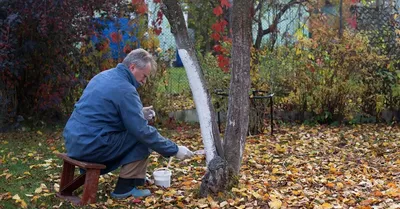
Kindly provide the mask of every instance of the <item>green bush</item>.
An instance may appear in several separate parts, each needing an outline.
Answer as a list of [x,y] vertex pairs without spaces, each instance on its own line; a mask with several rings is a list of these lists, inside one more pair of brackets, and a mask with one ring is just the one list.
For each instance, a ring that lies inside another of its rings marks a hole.
[[388,59],[384,56],[379,56],[368,44],[368,39],[364,36],[346,31],[341,40],[325,36],[312,39],[301,39],[294,45],[290,47],[284,46],[279,47],[273,52],[265,53],[266,55],[261,58],[261,69],[264,69],[261,75],[268,78],[271,88],[278,96],[276,100],[279,106],[288,111],[295,110],[301,112],[311,112],[315,117],[313,119],[321,123],[329,123],[336,121],[351,120],[353,116],[363,111],[364,108],[363,103],[367,98],[374,98],[375,105],[379,104],[378,92],[371,93],[370,89],[370,85],[375,85],[375,79],[367,80],[366,78],[373,77],[377,69],[384,67]]

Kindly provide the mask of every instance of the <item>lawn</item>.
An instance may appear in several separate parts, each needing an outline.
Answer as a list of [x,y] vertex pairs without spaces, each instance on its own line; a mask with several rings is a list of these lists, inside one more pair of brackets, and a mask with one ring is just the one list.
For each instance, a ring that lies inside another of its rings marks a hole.
[[[98,194],[98,203],[86,207],[89,208],[259,208],[396,208],[400,208],[400,128],[380,125],[358,125],[360,126],[330,127],[318,126],[314,127],[300,126],[280,127],[274,138],[268,135],[249,136],[241,169],[240,184],[229,193],[201,199],[196,196],[205,168],[204,156],[199,155],[189,160],[172,162],[173,178],[172,186],[166,190],[153,185],[149,187],[153,195],[144,199],[139,203],[132,203],[133,198],[120,201],[111,199],[109,195],[112,190],[118,176],[118,171],[101,176]],[[70,204],[62,201],[54,195],[58,190],[62,162],[54,153],[65,152],[60,127],[52,130],[37,130],[0,134],[0,208],[72,208]],[[161,129],[161,133],[181,144],[187,145],[193,150],[202,149],[199,128],[191,126],[179,126],[173,130]],[[151,174],[154,169],[166,166],[167,160],[153,153],[150,158],[151,165],[147,172]]]

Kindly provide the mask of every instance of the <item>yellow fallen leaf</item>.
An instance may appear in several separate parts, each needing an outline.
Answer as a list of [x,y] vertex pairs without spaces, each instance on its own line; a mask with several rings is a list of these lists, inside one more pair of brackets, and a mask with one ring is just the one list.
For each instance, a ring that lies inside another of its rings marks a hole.
[[7,173],[5,177],[7,181],[12,175],[13,174]]
[[25,201],[20,198],[18,194],[15,195],[11,198],[14,199],[16,203],[20,203],[21,208],[27,208],[27,205]]
[[400,197],[400,189],[395,188],[391,188],[387,190],[386,189],[385,193],[387,196],[392,197]]
[[269,200],[270,197],[269,194],[265,193],[267,194],[263,194],[265,195],[261,198],[265,201]]
[[281,153],[285,153],[286,152],[286,148],[284,146],[280,146],[280,144],[276,144],[275,149],[276,152]]
[[21,209],[22,208],[27,208],[27,205],[25,201],[23,200],[18,201],[20,202]]
[[279,173],[279,169],[277,168],[273,168],[272,170],[272,174],[276,174]]
[[344,187],[343,183],[339,182],[336,184],[337,189],[342,189]]
[[107,200],[106,205],[112,205],[114,201],[110,198],[108,199]]
[[337,172],[337,169],[335,167],[331,166],[329,169],[330,173],[334,173],[333,174]]
[[36,195],[32,197],[31,202],[35,202],[41,197],[37,195]]
[[278,209],[281,208],[282,204],[282,202],[278,199],[274,199],[268,203],[270,207],[270,208],[274,209]]
[[234,187],[233,189],[232,187],[232,192],[236,192],[241,193],[246,191],[246,188],[243,188],[239,189]]
[[207,203],[199,205],[200,208],[204,208],[208,207],[208,204]]
[[259,193],[255,192],[253,192],[252,195],[257,199],[261,199],[262,197]]
[[294,190],[293,189],[292,194],[297,196],[302,194],[302,190]]
[[223,207],[229,204],[228,203],[227,201],[222,201],[224,202],[221,202],[219,206],[222,207]]
[[184,203],[180,202],[179,203],[178,201],[177,206],[181,208],[185,208],[186,206]]
[[165,192],[164,196],[171,197],[175,195],[176,194],[176,190],[172,189],[170,190],[166,192]]
[[55,183],[54,186],[53,186],[55,191],[58,192],[59,192],[60,187],[59,184]]
[[[394,162],[398,165],[400,165],[400,159],[398,159]],[[400,31],[400,30],[399,29],[399,31]]]
[[334,207],[332,205],[328,203],[325,203],[320,206],[324,209],[331,209]]
[[215,209],[219,208],[219,206],[217,202],[213,201],[209,203],[211,204],[210,205],[211,209]]
[[31,173],[27,171],[22,174],[26,175],[31,175]]
[[39,187],[35,189],[35,193],[38,194],[42,192],[43,191],[42,187]]
[[158,190],[154,193],[162,195],[164,192],[162,190]]
[[38,130],[37,133],[37,134],[42,135],[44,134],[42,132]]
[[20,198],[18,194],[16,194],[11,198],[15,200],[20,200]]

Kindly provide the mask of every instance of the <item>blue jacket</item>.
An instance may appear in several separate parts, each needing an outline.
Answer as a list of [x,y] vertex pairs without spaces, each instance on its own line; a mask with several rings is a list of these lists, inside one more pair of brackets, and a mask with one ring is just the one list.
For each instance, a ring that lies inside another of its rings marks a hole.
[[107,168],[101,173],[106,173],[116,169],[120,166],[131,162],[147,158],[152,150],[166,157],[172,156],[177,153],[178,149],[176,144],[160,135],[154,127],[148,125],[148,121],[144,117],[142,110],[143,107],[140,98],[136,89],[140,86],[128,68],[123,64],[118,64],[117,67],[100,73],[91,79],[78,102],[75,104],[75,108],[65,127],[63,134],[68,156],[75,159],[83,161],[106,164]]

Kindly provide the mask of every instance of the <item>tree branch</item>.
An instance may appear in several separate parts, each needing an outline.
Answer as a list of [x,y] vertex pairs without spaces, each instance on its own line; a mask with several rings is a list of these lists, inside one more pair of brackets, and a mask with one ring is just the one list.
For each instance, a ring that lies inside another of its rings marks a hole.
[[275,17],[272,23],[267,29],[263,30],[262,35],[265,35],[276,31],[277,27],[278,24],[280,19],[288,9],[294,5],[303,3],[308,1],[309,0],[304,0],[296,1],[298,0],[293,0],[291,1],[282,7],[278,13]]

